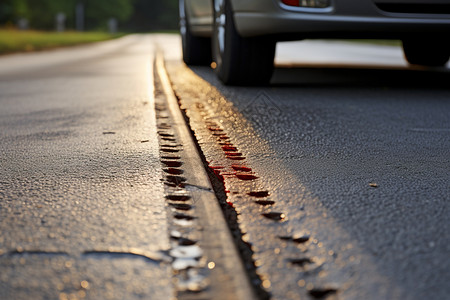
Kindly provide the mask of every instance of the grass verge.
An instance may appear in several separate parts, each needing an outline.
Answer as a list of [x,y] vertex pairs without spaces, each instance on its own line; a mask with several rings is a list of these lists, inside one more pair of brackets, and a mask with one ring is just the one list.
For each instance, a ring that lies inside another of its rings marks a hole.
[[86,43],[102,41],[122,36],[124,34],[112,34],[100,32],[65,32],[61,33],[55,32],[31,31],[24,31],[0,29],[0,54],[4,54],[16,52],[26,52],[35,51],[66,46],[76,45]]

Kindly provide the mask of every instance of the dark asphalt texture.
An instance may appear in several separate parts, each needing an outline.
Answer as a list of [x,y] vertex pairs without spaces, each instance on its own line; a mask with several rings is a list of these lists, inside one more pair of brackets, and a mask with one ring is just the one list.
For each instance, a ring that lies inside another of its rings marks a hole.
[[0,60],[0,113],[0,299],[139,299],[146,298],[171,299],[173,295],[170,264],[160,264],[158,252],[170,248],[159,152],[153,97],[152,69],[154,41],[150,36],[128,36],[117,40],[91,45],[46,52],[5,56]]
[[[244,182],[235,176],[225,179],[229,199],[238,213],[237,223],[249,248],[254,252],[253,261],[263,286],[276,299],[314,299],[330,291],[330,299],[446,299],[450,293],[450,89],[449,69],[425,70],[393,65],[389,49],[383,48],[389,67],[370,64],[334,65],[315,61],[304,65],[293,63],[278,67],[270,87],[226,87],[219,83],[209,67],[185,68],[180,59],[180,41],[178,35],[141,36],[137,35],[106,43],[46,53],[1,57],[0,65],[0,299],[63,299],[73,297],[92,299],[138,299],[145,298],[172,299],[173,293],[171,265],[159,262],[159,252],[170,248],[161,166],[151,82],[152,58],[158,44],[166,59],[170,77],[187,113],[204,154],[211,164],[226,160],[221,147],[203,122],[208,118],[224,129],[258,179]],[[274,205],[258,206],[249,192],[265,191]],[[345,44],[339,48],[343,54],[349,46],[353,56],[362,50]],[[194,104],[204,104],[201,116]],[[317,50],[321,42],[312,44]]]
[[[340,256],[341,260],[335,259],[329,271],[328,281],[343,299],[446,299],[450,293],[450,183],[450,73],[448,69],[432,70],[398,67],[379,66],[351,65],[328,67],[324,64],[277,67],[270,87],[226,87],[219,82],[209,67],[191,67],[195,74],[218,89],[219,93],[202,87],[200,83],[193,89],[183,85],[180,68],[173,62],[172,73],[180,98],[193,99],[198,96],[209,108],[212,118],[223,126],[233,142],[246,157],[249,164],[271,193],[271,199],[277,203],[273,210],[287,213],[288,218],[284,230],[291,233],[309,231],[328,249]],[[265,269],[263,265],[270,265],[276,258],[270,254],[270,229],[257,228],[261,223],[255,215],[256,209],[246,209],[252,205],[245,202],[241,207],[241,225],[251,238],[247,241],[260,250],[261,268],[273,280],[271,290],[278,299],[293,297],[288,293],[291,271],[272,267]],[[208,159],[215,158],[205,137],[200,132],[196,132]],[[306,276],[306,283],[317,281]],[[186,104],[188,111],[193,111],[193,107]]]

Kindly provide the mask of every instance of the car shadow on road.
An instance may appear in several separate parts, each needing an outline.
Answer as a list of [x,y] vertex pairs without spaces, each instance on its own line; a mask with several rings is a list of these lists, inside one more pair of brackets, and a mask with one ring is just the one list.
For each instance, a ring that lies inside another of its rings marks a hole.
[[354,65],[316,65],[280,65],[276,66],[271,82],[271,86],[284,87],[364,87],[417,88],[450,89],[450,69],[444,68],[399,67],[393,67]]

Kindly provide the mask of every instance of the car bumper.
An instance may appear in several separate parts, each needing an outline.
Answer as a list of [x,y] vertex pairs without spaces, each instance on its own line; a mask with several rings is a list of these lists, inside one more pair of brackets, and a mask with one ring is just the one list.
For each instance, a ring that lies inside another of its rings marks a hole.
[[[402,38],[406,36],[422,34],[435,34],[450,33],[450,15],[428,14],[394,13],[387,12],[380,10],[372,0],[334,0],[331,7],[324,9],[306,9],[290,8],[283,5],[277,0],[247,0],[233,3],[236,27],[240,35],[247,37],[258,36],[274,36],[277,40],[303,38],[335,38],[344,37],[367,38],[373,37],[382,38]],[[251,4],[258,1],[258,5]]]

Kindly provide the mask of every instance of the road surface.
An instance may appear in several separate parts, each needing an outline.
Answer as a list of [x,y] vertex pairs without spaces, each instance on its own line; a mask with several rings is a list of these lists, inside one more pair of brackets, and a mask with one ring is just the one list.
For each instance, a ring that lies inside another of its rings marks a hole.
[[408,67],[399,47],[319,41],[284,43],[277,48],[276,68],[270,87],[259,88],[222,86],[209,67],[194,67],[187,69],[176,60],[168,63],[175,89],[210,167],[223,176],[226,199],[238,213],[238,221],[244,240],[248,243],[263,286],[277,299],[319,298],[358,299],[443,299],[449,296],[450,210],[450,106],[449,69],[430,70]]
[[[450,94],[448,69],[427,70],[407,67],[398,47],[316,41],[280,44],[277,50],[276,69],[270,86],[262,88],[227,87],[218,82],[209,66],[187,68],[181,61],[178,35],[133,35],[114,41],[48,52],[0,57],[0,269],[0,298],[9,299],[179,299],[252,297],[281,299],[443,299],[448,297],[450,238],[450,174]],[[192,130],[217,196],[206,183],[192,184],[202,163],[194,160],[182,132]],[[156,56],[162,56],[189,128],[171,111],[163,81],[164,66],[154,67]],[[220,234],[220,219],[206,206],[217,197],[241,255],[236,261],[235,246]],[[241,275],[230,266],[241,264],[255,288],[249,292]],[[171,168],[184,163],[182,171]]]

